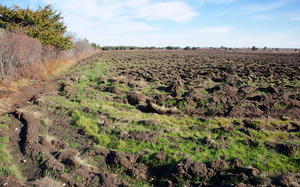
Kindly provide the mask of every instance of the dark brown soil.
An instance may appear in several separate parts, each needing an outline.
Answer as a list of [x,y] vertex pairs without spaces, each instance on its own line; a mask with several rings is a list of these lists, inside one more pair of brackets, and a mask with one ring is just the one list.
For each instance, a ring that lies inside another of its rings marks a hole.
[[[166,92],[166,95],[162,94],[157,95],[153,94],[147,96],[150,101],[147,105],[149,112],[155,112],[161,114],[174,114],[172,110],[162,111],[152,105],[152,102],[159,105],[167,100],[165,96],[172,95],[174,103],[168,106],[164,104],[165,107],[170,108],[179,106],[180,101],[191,103],[193,102],[193,108],[183,110],[184,113],[193,116],[215,116],[235,118],[278,118],[287,117],[293,119],[300,119],[299,77],[294,75],[300,75],[298,57],[299,59],[299,53],[289,53],[281,54],[270,53],[210,51],[189,51],[181,52],[175,51],[167,54],[159,52],[151,52],[151,57],[147,56],[143,53],[130,57],[132,62],[139,61],[140,66],[135,68],[128,68],[126,64],[119,65],[115,72],[121,72],[120,76],[125,76],[126,80],[130,80],[128,84],[132,86],[134,81],[156,82],[168,86],[162,87],[158,87],[152,90],[162,91]],[[133,98],[129,102],[135,105],[138,101]],[[205,59],[200,57],[205,55]],[[142,97],[142,102],[146,99]]]

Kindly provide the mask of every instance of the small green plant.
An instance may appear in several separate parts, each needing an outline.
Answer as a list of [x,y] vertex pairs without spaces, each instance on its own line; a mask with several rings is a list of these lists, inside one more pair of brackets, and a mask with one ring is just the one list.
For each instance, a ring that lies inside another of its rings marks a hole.
[[275,105],[273,108],[273,110],[280,109],[284,109],[288,107],[285,103],[280,103],[279,105]]
[[192,101],[179,101],[178,105],[177,105],[179,109],[184,110],[186,110],[195,109],[197,105],[198,104]]
[[[0,176],[5,176],[3,177],[12,176],[22,178],[22,175],[17,165],[12,162],[11,161],[11,156],[8,150],[7,146],[9,142],[9,137],[7,136],[3,137],[0,137]],[[9,122],[10,120],[10,118],[6,115],[1,117],[0,118],[0,129],[1,131],[5,131],[8,130],[7,124],[6,126],[4,123],[5,122]]]

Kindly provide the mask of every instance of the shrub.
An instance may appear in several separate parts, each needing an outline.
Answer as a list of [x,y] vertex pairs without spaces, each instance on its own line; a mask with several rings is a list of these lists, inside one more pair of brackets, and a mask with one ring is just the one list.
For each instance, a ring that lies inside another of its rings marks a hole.
[[51,45],[45,45],[44,47],[43,45],[42,55],[43,61],[46,62],[48,60],[54,59],[58,57],[59,53],[59,51],[55,46]]
[[95,43],[91,43],[91,46],[95,49],[97,49],[97,44]]
[[189,46],[187,46],[183,49],[186,50],[190,50],[193,49]]
[[9,83],[11,80],[21,78],[19,77],[36,78],[40,75],[41,65],[39,64],[41,60],[42,44],[37,40],[29,37],[23,34],[16,34],[8,32],[4,32],[0,37],[0,75],[1,81],[5,84]]
[[75,46],[73,50],[76,55],[83,54],[88,54],[92,52],[93,50],[94,52],[94,48],[90,45],[88,40],[86,39],[82,39],[84,40],[79,40],[74,43]]
[[259,49],[254,46],[252,46],[251,50],[255,51]]
[[167,45],[166,49],[171,50],[175,50],[180,49],[180,47],[168,46]]

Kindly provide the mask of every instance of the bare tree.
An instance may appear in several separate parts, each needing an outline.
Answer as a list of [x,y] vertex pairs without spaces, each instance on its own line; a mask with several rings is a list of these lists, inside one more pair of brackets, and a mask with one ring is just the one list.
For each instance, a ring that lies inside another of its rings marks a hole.
[[93,50],[94,52],[94,48],[90,45],[88,40],[86,39],[80,39],[74,43],[75,47],[74,49],[74,53],[77,55],[84,54],[88,54],[92,52]]
[[41,54],[42,48],[42,44],[38,40],[34,39],[22,34],[10,33],[11,32],[6,32],[0,36],[0,76],[1,80],[5,85],[14,79],[22,77],[35,78],[38,76],[40,70]]
[[67,37],[71,37],[71,41],[74,43],[78,40],[77,35],[77,34],[78,33],[69,31],[65,33],[64,36]]

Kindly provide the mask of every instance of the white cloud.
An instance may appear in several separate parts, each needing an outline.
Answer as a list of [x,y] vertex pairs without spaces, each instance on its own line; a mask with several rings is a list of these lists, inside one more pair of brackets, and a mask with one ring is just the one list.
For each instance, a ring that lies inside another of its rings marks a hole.
[[289,11],[287,12],[281,13],[281,17],[282,17],[288,21],[300,21],[300,16],[299,12],[295,11]]
[[222,11],[224,12],[219,12],[215,15],[218,16],[225,16],[233,13],[230,11]]
[[251,13],[260,12],[268,11],[285,5],[289,3],[289,0],[281,0],[279,1],[266,4],[261,4],[253,5],[245,7],[242,7],[240,13],[237,15],[246,15]]
[[198,13],[194,11],[193,10],[193,9],[186,4],[182,2],[158,2],[160,3],[146,4],[145,4],[137,9],[136,8],[137,13],[136,17],[140,17],[145,18],[148,20],[169,20],[177,22],[180,22],[187,21],[194,17],[198,15]]
[[294,21],[300,21],[300,14],[294,13],[287,13],[286,16],[287,16],[289,20]]
[[298,29],[296,28],[290,28],[287,30],[292,31],[298,31]]
[[42,1],[46,4],[55,4],[60,1],[58,0],[44,0]]
[[120,2],[124,2],[124,5],[130,7],[137,7],[150,3],[150,0],[125,0]]
[[200,2],[205,3],[231,3],[235,1],[236,0],[200,0]]
[[127,20],[122,21],[124,22],[119,22],[115,23],[107,24],[104,26],[105,30],[109,31],[109,33],[114,34],[120,34],[130,32],[140,32],[155,31],[159,29],[152,27],[142,22],[134,22]]
[[209,4],[207,3],[216,4],[227,4],[235,2],[237,0],[188,0],[186,1],[191,1],[198,4],[198,5]]
[[300,14],[297,12],[287,12],[283,13],[279,13],[275,14],[273,13],[272,15],[268,14],[261,14],[253,16],[254,19],[259,20],[270,20],[279,19],[289,21],[300,21]]
[[86,1],[78,0],[41,0],[45,3],[54,5],[56,10],[62,10],[64,20],[70,31],[79,32],[79,35],[93,32],[104,33],[106,32],[119,34],[129,32],[142,32],[159,30],[157,28],[150,25],[149,21],[155,20],[156,21],[162,21],[185,22],[198,15],[196,11],[194,11],[192,7],[182,1],[177,0],[174,1],[164,2],[149,0],[84,0]]
[[131,18],[144,18],[148,20],[169,20],[177,22],[187,21],[199,14],[191,7],[187,4],[182,1],[159,2],[147,0],[84,0],[86,1],[78,0],[44,0],[44,2],[50,3],[54,4],[60,8],[66,13],[72,13],[86,17],[92,16],[101,18],[104,21],[110,21],[108,20],[117,16],[131,16]]
[[295,17],[291,17],[290,20],[295,21],[300,21],[300,16],[296,17],[295,15]]
[[202,29],[195,31],[199,34],[204,35],[215,35],[224,34],[231,33],[229,32],[233,29],[231,27],[221,26],[219,27],[206,27]]
[[79,0],[43,0],[54,5],[57,10],[62,10],[64,21],[67,25],[69,31],[77,32],[80,37],[96,36],[107,33],[114,34],[121,34],[127,32],[132,32],[153,31],[157,29],[144,23],[140,21],[133,21],[128,12],[132,12],[133,9],[143,4],[147,3],[148,0],[128,0],[124,1],[116,0],[87,0],[83,1]]
[[276,16],[266,15],[259,15],[252,17],[257,20],[272,20],[278,18]]

